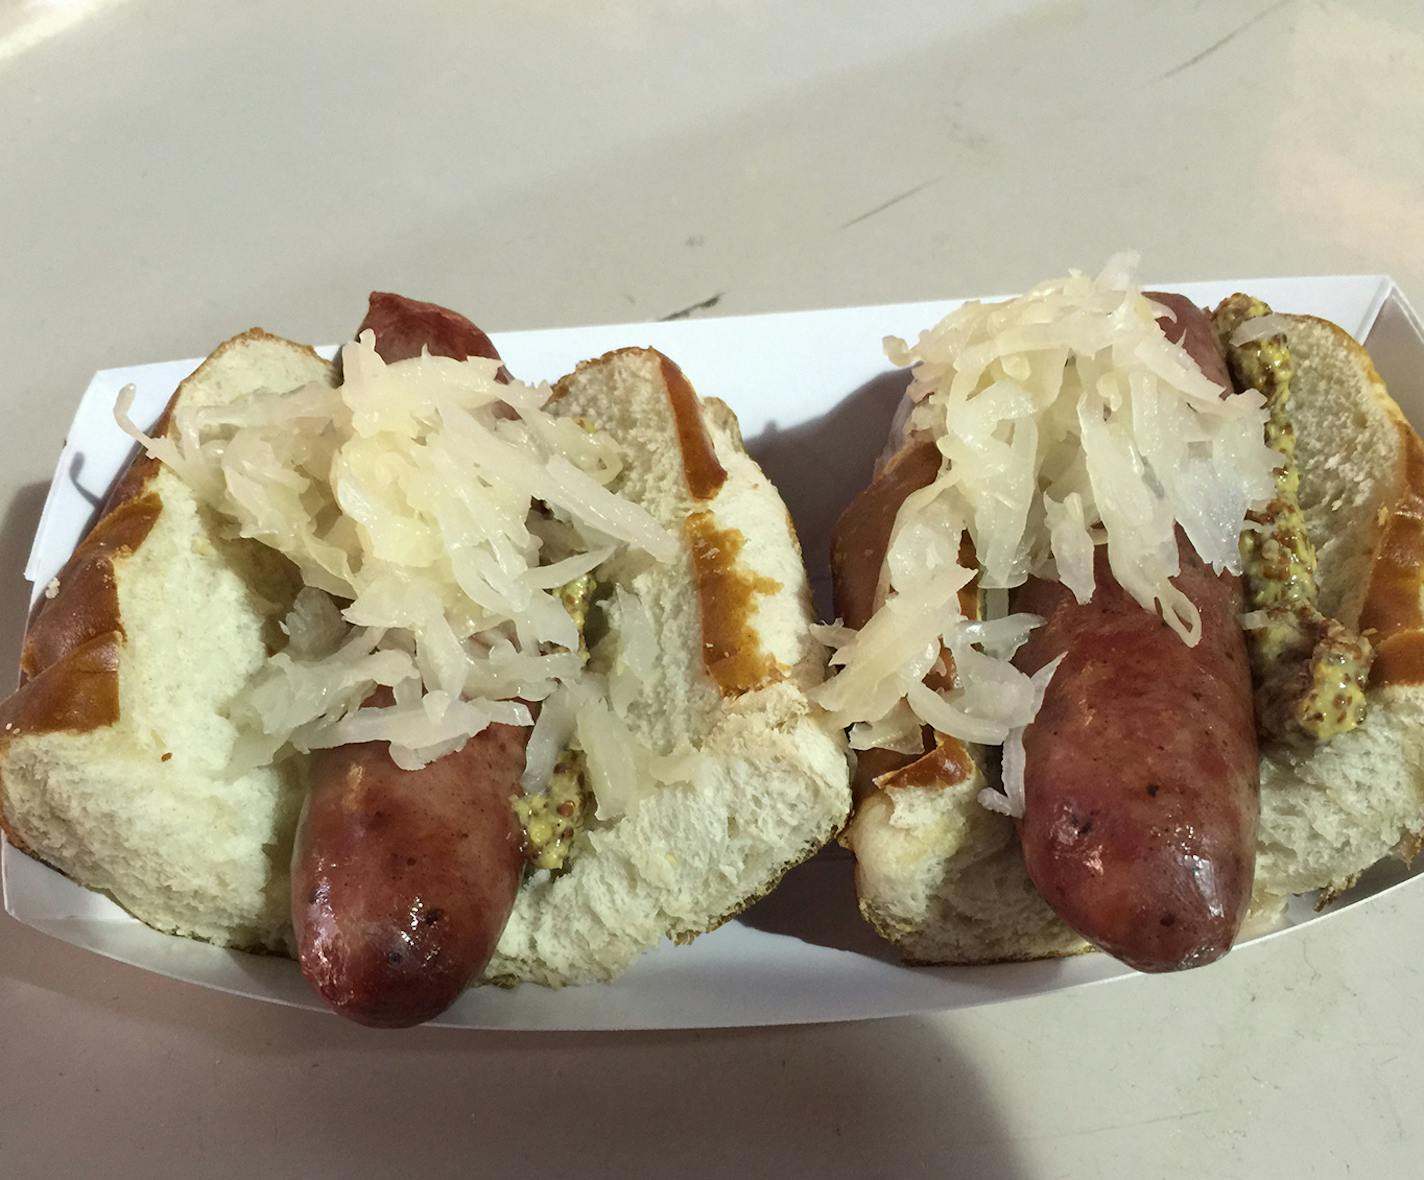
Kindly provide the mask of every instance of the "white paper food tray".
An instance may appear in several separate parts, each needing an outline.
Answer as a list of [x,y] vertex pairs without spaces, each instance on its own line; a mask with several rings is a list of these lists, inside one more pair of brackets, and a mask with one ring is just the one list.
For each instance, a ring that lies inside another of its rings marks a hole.
[[[906,968],[863,924],[855,911],[849,856],[834,849],[802,867],[750,913],[687,947],[660,946],[614,983],[553,991],[535,987],[471,990],[436,1024],[473,1028],[573,1030],[773,1025],[914,1014],[997,1002],[1124,977],[1132,972],[1104,955],[973,968]],[[700,392],[725,399],[738,414],[749,447],[782,491],[793,513],[824,607],[829,530],[843,505],[866,482],[906,376],[885,362],[880,343],[887,333],[911,338],[962,302],[944,301],[705,320],[520,332],[498,336],[497,343],[510,369],[527,380],[553,380],[587,358],[624,345],[653,345],[675,358]],[[6,910],[18,920],[68,942],[148,970],[238,994],[316,1009],[320,1007],[292,962],[238,953],[154,932],[108,901],[6,845],[0,851]],[[112,422],[114,396],[127,383],[136,386],[135,421],[151,422],[196,359],[107,370],[95,375],[79,404],[40,521],[26,571],[36,598],[73,550],[130,452],[129,441]],[[1365,341],[1392,393],[1416,426],[1424,423],[1424,331],[1394,282],[1386,276],[1328,276],[1160,285],[1210,306],[1236,289],[1253,292],[1281,311],[1321,315]],[[1316,915],[1306,898],[1293,903],[1281,929],[1247,940],[1234,953],[1270,953],[1259,946],[1296,926],[1350,912],[1384,889],[1416,886],[1423,859],[1412,869],[1378,870],[1329,913]]]

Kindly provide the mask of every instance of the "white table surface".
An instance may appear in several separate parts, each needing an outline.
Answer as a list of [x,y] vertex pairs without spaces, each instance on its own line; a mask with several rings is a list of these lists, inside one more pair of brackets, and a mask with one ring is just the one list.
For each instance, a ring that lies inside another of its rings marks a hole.
[[[869,303],[1013,289],[1072,264],[1092,266],[1122,244],[1143,249],[1149,277],[1388,271],[1424,302],[1424,6],[1408,1],[1148,4],[767,3],[747,0],[383,4],[113,0],[0,0],[0,503],[0,663],[13,667],[26,590],[19,572],[73,400],[95,368],[196,354],[253,321],[301,339],[339,339],[376,285],[450,303],[499,330],[658,318],[698,304],[702,315]],[[523,1036],[417,1030],[391,1035],[165,981],[101,960],[0,918],[0,1175],[27,1176],[596,1174],[953,1174],[989,1177],[1409,1176],[1424,1168],[1424,890],[1415,890],[1205,970],[932,1018],[745,1032]],[[540,1131],[517,1132],[532,1106],[568,1112]]]

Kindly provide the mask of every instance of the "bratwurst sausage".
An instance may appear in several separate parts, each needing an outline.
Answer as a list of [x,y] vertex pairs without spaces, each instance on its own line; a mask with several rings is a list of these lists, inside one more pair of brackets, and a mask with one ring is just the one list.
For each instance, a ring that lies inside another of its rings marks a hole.
[[[1181,571],[1173,582],[1201,611],[1202,635],[1196,647],[1188,647],[1158,614],[1141,607],[1113,578],[1102,546],[1095,558],[1096,590],[1088,604],[1080,605],[1061,583],[1032,579],[1013,594],[1011,609],[1044,617],[1013,661],[1030,674],[1062,654],[1040,711],[1025,733],[1025,813],[1018,827],[1028,873],[1038,890],[1066,924],[1094,944],[1141,971],[1165,971],[1206,964],[1228,951],[1249,905],[1254,869],[1259,763],[1249,667],[1240,619],[1244,600],[1237,576],[1213,573],[1178,529]],[[1209,379],[1232,388],[1210,319],[1183,297],[1149,294],[1176,314],[1158,321],[1171,339],[1184,345]]]
[[[476,357],[499,360],[499,353],[486,333],[459,314],[436,304],[414,300],[389,292],[372,292],[369,297],[367,313],[357,331],[357,336],[368,329],[374,331],[376,351],[388,363],[417,357],[426,349],[432,355],[461,359]],[[508,373],[501,367],[500,380],[508,381]]]
[[[431,1019],[450,1005],[487,965],[510,913],[523,875],[523,834],[512,809],[524,768],[529,728],[495,724],[470,739],[463,748],[411,773],[397,768],[383,742],[361,743],[314,754],[309,795],[298,830],[292,865],[292,913],[302,973],[335,1011],[360,1023],[381,1027],[406,1027]],[[419,355],[422,346],[442,355],[499,357],[486,335],[454,312],[391,295],[375,293],[361,330],[375,329],[377,351],[388,361]],[[388,691],[380,689],[366,704],[391,704]]]

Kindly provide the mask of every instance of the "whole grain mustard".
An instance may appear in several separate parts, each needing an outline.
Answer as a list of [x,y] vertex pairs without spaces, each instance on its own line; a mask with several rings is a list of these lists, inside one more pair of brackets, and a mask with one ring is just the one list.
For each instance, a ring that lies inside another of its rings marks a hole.
[[1289,414],[1294,365],[1286,335],[1277,333],[1233,343],[1241,324],[1272,312],[1265,302],[1237,293],[1220,303],[1213,316],[1237,388],[1255,388],[1265,397],[1268,414],[1264,441],[1283,456],[1276,473],[1275,496],[1263,510],[1252,512],[1240,539],[1249,621],[1247,639],[1260,730],[1272,738],[1324,742],[1361,724],[1366,712],[1365,688],[1373,655],[1369,642],[1318,610],[1317,557],[1300,504],[1295,431]]

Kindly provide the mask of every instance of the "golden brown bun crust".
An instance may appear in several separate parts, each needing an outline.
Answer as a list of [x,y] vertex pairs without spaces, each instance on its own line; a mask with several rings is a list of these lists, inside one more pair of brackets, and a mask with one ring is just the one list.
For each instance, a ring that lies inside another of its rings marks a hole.
[[[933,441],[922,438],[907,443],[879,467],[872,482],[850,502],[837,522],[832,537],[831,566],[836,612],[844,624],[857,629],[865,625],[879,605],[882,590],[881,573],[899,510],[909,495],[931,484],[939,473],[941,456]],[[857,801],[872,792],[889,775],[913,770],[917,785],[925,785],[941,771],[947,772],[946,784],[962,780],[950,765],[942,762],[946,743],[956,751],[955,760],[971,758],[963,744],[924,728],[924,739],[929,751],[922,756],[879,749],[859,751],[853,785]],[[961,608],[971,617],[977,609],[977,590],[972,583],[960,593]],[[952,684],[952,660],[945,652],[946,673],[931,673],[930,684]],[[973,561],[973,552],[966,537],[961,549],[961,560]]]
[[113,572],[115,557],[130,553],[141,545],[157,518],[163,504],[155,493],[141,493],[144,481],[131,481],[131,498],[118,501],[101,517],[58,574],[55,595],[42,599],[27,632],[21,658],[21,676],[26,681],[42,673],[97,635],[123,630]]
[[[54,596],[40,598],[27,630],[20,658],[20,687],[0,705],[0,765],[11,740],[22,735],[64,731],[84,732],[112,724],[119,718],[118,662],[125,637],[119,607],[113,561],[141,546],[163,506],[158,496],[144,491],[158,464],[141,453],[123,473],[101,516],[59,572]],[[0,828],[13,846],[25,851],[27,846],[0,806]]]
[[[0,705],[0,760],[13,737],[65,730],[82,732],[113,723],[119,716],[118,672],[123,633],[116,629],[95,636],[67,652],[63,659],[35,674]],[[0,807],[0,828],[14,847],[27,851],[27,846]]]
[[[57,575],[54,593],[39,599],[27,629],[20,660],[21,687],[0,705],[0,767],[11,738],[50,732],[85,732],[113,724],[119,717],[119,661],[125,638],[114,573],[115,562],[139,549],[162,512],[162,499],[148,488],[161,465],[141,450],[116,479],[99,517]],[[172,413],[190,378],[179,385],[150,431],[155,437],[169,433]],[[204,364],[249,341],[276,338],[256,327],[222,344]],[[0,827],[13,845],[24,850],[26,846],[0,809]]]
[[[113,575],[115,558],[134,552],[143,543],[162,509],[161,498],[147,490],[161,464],[140,451],[117,479],[96,522],[58,574],[55,594],[40,601],[28,627],[21,657],[22,683],[64,660],[72,652],[101,634],[116,634],[121,642],[124,632]],[[223,343],[200,367],[200,371],[231,350],[256,341],[279,339],[255,327]],[[176,389],[150,432],[156,437],[169,433],[173,410],[192,376]],[[92,729],[112,722],[113,716],[76,726],[74,710],[69,710],[70,724],[50,728]]]
[[[710,500],[726,482],[727,474],[717,457],[698,396],[678,365],[656,349],[625,347],[579,363],[573,372],[560,379],[553,388],[553,400],[562,398],[576,378],[585,370],[606,365],[621,357],[642,355],[656,358],[661,371],[666,396],[676,427],[685,476],[690,494],[697,500]],[[730,416],[730,412],[722,403],[717,403],[722,413]]]
[[1367,588],[1356,625],[1369,637],[1377,653],[1371,672],[1371,689],[1389,684],[1424,684],[1424,443],[1396,403],[1386,395],[1383,381],[1366,349],[1340,326],[1317,316],[1291,315],[1285,318],[1326,331],[1335,346],[1350,354],[1370,384],[1380,392],[1379,406],[1389,415],[1398,431],[1402,453],[1395,497],[1373,557]]
[[1371,573],[1370,581],[1359,624],[1373,642],[1377,654],[1371,673],[1371,686],[1424,683],[1424,611],[1421,607],[1421,592],[1424,588],[1424,444],[1402,415],[1397,423],[1404,449],[1403,480],[1400,496],[1391,513]]
[[781,679],[787,670],[764,650],[754,620],[756,595],[777,593],[782,587],[780,582],[757,574],[737,561],[748,540],[739,529],[720,528],[711,512],[693,512],[684,521],[683,530],[690,548],[701,614],[703,666],[726,698],[735,698]]
[[[736,559],[748,541],[739,530],[720,528],[709,512],[691,512],[683,521],[683,532],[690,547],[701,612],[703,639],[703,665],[725,698],[735,698],[781,679],[786,670],[762,648],[753,620],[756,595],[777,593],[781,585],[758,575]],[[563,398],[577,376],[621,358],[639,356],[655,359],[662,378],[664,393],[675,424],[686,484],[693,500],[711,501],[726,482],[727,473],[716,454],[705,416],[707,408],[677,364],[655,349],[625,347],[581,363],[554,386],[553,399]],[[719,401],[710,410],[736,428],[735,416]]]
[[836,613],[846,626],[858,629],[867,623],[878,605],[880,575],[897,514],[906,497],[932,483],[940,470],[940,454],[933,442],[920,439],[899,451],[878,470],[870,485],[857,494],[843,512],[833,531],[830,560]]

